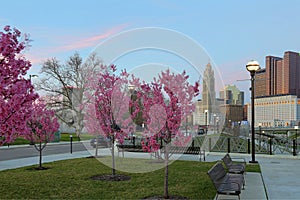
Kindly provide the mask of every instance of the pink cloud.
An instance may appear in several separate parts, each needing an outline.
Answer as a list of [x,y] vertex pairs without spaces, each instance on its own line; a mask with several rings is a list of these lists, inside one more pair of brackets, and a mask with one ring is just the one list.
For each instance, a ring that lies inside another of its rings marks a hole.
[[245,66],[249,59],[248,57],[244,58],[243,58],[236,60],[229,61],[218,66],[222,75],[223,80],[225,84],[232,84],[236,82],[238,80],[244,79],[248,79],[249,78],[249,74],[247,71]]
[[28,60],[33,64],[38,64],[42,63],[45,59],[45,58],[38,56],[37,56],[33,54],[25,53],[25,56],[27,60]]
[[56,36],[55,41],[60,45],[52,46],[45,46],[45,45],[37,47],[38,46],[32,46],[32,48],[25,55],[27,59],[31,61],[32,64],[40,64],[48,58],[52,57],[56,57],[58,53],[66,52],[70,51],[74,51],[90,47],[96,46],[100,41],[109,37],[123,30],[127,27],[128,27],[128,24],[123,24],[116,26],[107,30],[103,33],[89,37],[81,38],[79,38],[73,35],[73,37],[69,35],[68,36],[64,35],[61,35],[57,38]]
[[98,44],[100,40],[107,38],[125,29],[128,25],[126,24],[121,24],[121,25],[114,27],[108,30],[101,34],[87,38],[80,39],[75,42],[71,42],[70,44],[64,45],[56,48],[55,51],[65,51],[76,50],[80,49],[94,46]]

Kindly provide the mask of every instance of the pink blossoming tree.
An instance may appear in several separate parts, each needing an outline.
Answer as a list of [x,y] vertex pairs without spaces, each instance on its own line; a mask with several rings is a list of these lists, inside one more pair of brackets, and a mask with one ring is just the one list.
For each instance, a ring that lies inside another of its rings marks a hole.
[[129,83],[128,79],[129,75],[124,70],[120,75],[116,75],[116,68],[113,64],[106,69],[107,70],[103,69],[99,74],[95,74],[90,80],[88,85],[89,91],[84,94],[90,102],[86,105],[86,112],[85,116],[86,124],[85,124],[89,133],[98,134],[110,139],[112,150],[112,176],[116,176],[115,167],[115,159],[114,155],[115,147],[115,142],[118,141],[121,145],[125,139],[128,135],[128,134],[133,132],[134,126],[129,111],[129,105],[130,97],[128,91],[128,87]]
[[5,26],[4,32],[0,32],[0,145],[13,142],[18,135],[25,135],[29,133],[29,130],[26,124],[27,119],[30,117],[31,113],[32,102],[39,96],[34,91],[30,80],[25,79],[24,77],[31,66],[31,63],[22,56],[22,52],[25,48],[29,41],[28,37],[25,34],[24,40],[21,40],[21,32],[16,29],[11,29],[10,26]]
[[142,99],[143,105],[134,107],[140,112],[142,109],[144,122],[146,124],[146,128],[144,132],[144,137],[145,139],[142,144],[144,150],[150,152],[155,152],[162,148],[163,148],[165,164],[164,191],[164,198],[169,198],[168,187],[168,169],[169,159],[171,155],[170,146],[187,146],[192,138],[183,135],[180,130],[181,125],[186,119],[193,112],[194,108],[193,98],[198,94],[198,82],[192,87],[188,82],[188,77],[184,72],[181,74],[173,74],[168,70],[161,73],[158,79],[155,79],[151,84],[143,83],[140,89],[137,93],[138,99]]
[[38,101],[34,103],[33,111],[31,116],[27,122],[27,126],[31,129],[30,133],[25,135],[25,139],[26,139],[34,143],[35,148],[39,153],[39,165],[38,169],[43,169],[42,166],[42,152],[48,143],[54,139],[54,133],[58,131],[59,127],[59,124],[53,110],[49,110],[46,108],[46,104]]

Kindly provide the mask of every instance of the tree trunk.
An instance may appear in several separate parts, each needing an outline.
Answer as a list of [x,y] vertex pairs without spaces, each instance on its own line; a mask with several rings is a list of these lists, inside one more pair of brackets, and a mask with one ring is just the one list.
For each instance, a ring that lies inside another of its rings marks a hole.
[[78,141],[82,141],[81,140],[80,138],[81,134],[77,127],[76,127],[75,131],[78,138]]
[[40,142],[39,145],[39,167],[41,170],[42,166],[42,142]]
[[98,157],[98,141],[99,135],[97,135],[96,138],[96,144],[95,153],[95,157]]
[[165,170],[164,185],[164,198],[167,199],[169,198],[168,187],[168,169],[169,153],[169,144],[166,144],[164,148],[165,148]]
[[114,148],[114,140],[113,138],[112,145],[112,174],[114,177],[116,173],[115,170],[115,163]]

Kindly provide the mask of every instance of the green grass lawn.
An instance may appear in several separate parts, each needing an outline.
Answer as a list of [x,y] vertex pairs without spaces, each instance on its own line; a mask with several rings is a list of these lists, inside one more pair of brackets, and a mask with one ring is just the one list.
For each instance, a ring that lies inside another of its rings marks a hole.
[[[9,145],[17,145],[26,144],[30,144],[30,141],[27,140],[23,138],[18,138],[11,144]],[[6,144],[5,144],[6,146],[8,145]]]
[[[42,165],[50,169],[41,171],[32,170],[33,166],[16,169],[1,171],[0,174],[1,179],[0,188],[1,199],[140,199],[151,196],[163,195],[164,173],[164,169],[159,170],[147,173],[132,173],[116,172],[131,176],[130,181],[124,181],[114,182],[91,180],[92,176],[111,173],[111,169],[98,161],[94,158],[82,158],[48,163]],[[190,199],[213,199],[216,193],[213,185],[206,172],[213,166],[213,162],[176,161],[170,165],[169,180],[169,194],[184,196]],[[246,171],[259,171],[259,165],[253,165]],[[130,162],[134,162],[133,158]]]

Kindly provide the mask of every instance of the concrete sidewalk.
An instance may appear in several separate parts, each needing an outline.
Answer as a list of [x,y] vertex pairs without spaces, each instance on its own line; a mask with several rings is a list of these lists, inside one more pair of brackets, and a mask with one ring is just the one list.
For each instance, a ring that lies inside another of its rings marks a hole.
[[299,169],[300,165],[300,161],[299,157],[293,157],[289,156],[289,158],[279,158],[275,156],[268,157],[260,158],[257,159],[260,164],[263,178],[268,196],[269,199],[300,199],[300,174]]
[[[38,155],[34,157],[31,157],[19,159],[9,160],[4,161],[0,161],[0,171],[8,169],[13,169],[17,168],[22,167],[33,165],[38,165],[39,159]],[[42,158],[42,162],[45,163],[61,160],[71,159],[75,158],[79,158],[91,156],[91,154],[87,151],[80,151],[78,152],[73,152],[72,154],[68,153],[63,154],[59,154],[44,156]]]

